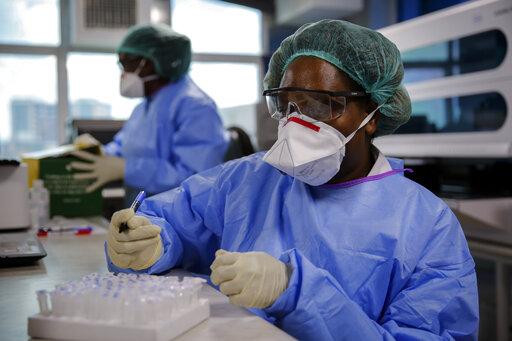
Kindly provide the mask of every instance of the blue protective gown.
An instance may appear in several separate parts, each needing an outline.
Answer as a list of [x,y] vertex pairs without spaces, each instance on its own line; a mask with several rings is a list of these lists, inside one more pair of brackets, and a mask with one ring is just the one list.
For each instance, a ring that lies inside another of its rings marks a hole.
[[[372,181],[345,186],[327,185],[312,187],[284,174],[262,161],[262,153],[227,163],[189,178],[178,188],[147,199],[138,211],[160,227],[165,250],[162,256],[146,273],[162,273],[174,266],[209,275],[215,252],[219,247],[233,252],[264,251],[290,265],[293,270],[286,290],[271,307],[256,311],[290,334],[302,340],[427,340],[476,339],[478,324],[478,297],[474,264],[458,221],[446,204],[426,189],[398,173],[374,177]],[[402,169],[401,160],[388,159],[393,169]],[[127,271],[116,267],[108,260],[110,271]]]
[[162,88],[153,97],[144,99],[134,110],[130,118],[119,133],[115,136],[113,141],[105,146],[105,152],[109,155],[120,156],[126,159],[125,182],[128,186],[139,190],[143,189],[150,193],[159,193],[176,187],[185,179],[194,174],[220,164],[223,160],[227,146],[228,140],[214,102],[187,76],[174,83],[171,83]]

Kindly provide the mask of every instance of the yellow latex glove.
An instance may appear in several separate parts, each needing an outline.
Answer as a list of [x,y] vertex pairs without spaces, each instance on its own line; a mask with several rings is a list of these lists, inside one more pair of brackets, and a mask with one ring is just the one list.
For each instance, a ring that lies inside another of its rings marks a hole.
[[244,253],[232,252],[228,252],[224,250],[219,250],[215,253],[216,257],[210,268],[212,269],[211,279],[214,284],[219,285],[221,292],[228,296],[231,303],[246,307],[266,308],[274,303],[287,287],[290,274],[285,264],[266,253],[262,252],[250,252]]
[[123,158],[111,156],[101,156],[83,151],[73,151],[71,155],[89,162],[71,162],[70,167],[76,170],[84,171],[73,175],[73,179],[96,179],[93,183],[86,188],[86,192],[89,193],[111,181],[120,180],[124,178],[125,170],[125,161]]
[[83,134],[82,134],[75,138],[73,142],[73,144],[80,148],[86,148],[92,146],[101,146],[101,143],[91,135],[87,133]]
[[[129,208],[114,213],[109,226],[107,241],[107,251],[112,263],[121,268],[130,268],[134,270],[140,270],[148,268],[152,265],[161,257],[162,251],[162,241],[160,235],[161,228],[153,224],[145,217],[135,215],[133,209]],[[119,226],[125,222],[128,224],[129,229],[119,233]]]

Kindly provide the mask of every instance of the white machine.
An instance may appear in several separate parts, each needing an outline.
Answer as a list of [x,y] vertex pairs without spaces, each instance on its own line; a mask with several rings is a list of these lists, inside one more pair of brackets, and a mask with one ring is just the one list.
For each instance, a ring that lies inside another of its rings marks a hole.
[[404,82],[412,101],[412,116],[409,122],[399,128],[395,134],[376,139],[375,143],[386,155],[404,158],[407,166],[415,170],[411,177],[446,200],[462,222],[466,220],[473,223],[464,225],[485,226],[483,234],[485,239],[493,229],[512,235],[512,0],[480,0],[469,2],[411,20],[384,28],[380,32],[394,42],[401,52],[405,70]]
[[402,157],[508,158],[512,157],[512,0],[480,0],[467,3],[384,28],[380,32],[394,42],[402,53],[404,63],[406,87],[413,103],[413,115],[410,122],[397,132],[398,134],[377,139],[375,143],[385,154]]
[[13,161],[0,161],[0,230],[28,228],[30,226],[29,205],[28,172],[26,165]]

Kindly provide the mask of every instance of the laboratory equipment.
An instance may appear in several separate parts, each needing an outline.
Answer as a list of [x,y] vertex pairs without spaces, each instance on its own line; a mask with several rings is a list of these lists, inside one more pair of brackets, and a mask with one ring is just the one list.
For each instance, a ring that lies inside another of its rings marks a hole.
[[101,274],[93,273],[76,280],[62,283],[50,291],[40,290],[35,292],[41,312],[28,318],[28,333],[31,337],[61,340],[134,340],[168,340],[176,337],[208,318],[210,313],[208,300],[199,298],[199,293],[205,280],[192,277],[184,277],[181,281],[176,277],[168,277],[139,274]]
[[49,192],[44,186],[44,181],[39,179],[33,180],[33,185],[30,191],[30,210],[31,228],[39,228],[45,225],[49,220]]
[[404,82],[411,98],[413,113],[410,121],[392,135],[376,139],[375,143],[385,155],[409,158],[441,157],[470,158],[512,158],[512,116],[509,111],[512,106],[512,52],[510,46],[512,39],[512,4],[510,0],[482,0],[469,2],[381,29],[381,33],[395,43],[401,52],[404,66]]
[[0,230],[9,229],[14,229],[27,228],[30,226],[29,207],[28,172],[26,165],[13,160],[0,160]]
[[47,255],[43,246],[33,234],[22,232],[7,232],[0,234],[0,267],[5,267],[27,265],[31,264]]
[[512,48],[512,0],[481,0],[469,2],[381,29],[381,33],[395,43],[401,52],[404,66],[404,81],[412,102],[412,118],[392,135],[377,138],[373,142],[385,155],[404,158],[406,167],[415,169],[410,177],[445,199],[462,221],[467,217],[479,222],[480,227],[489,226],[500,232],[512,233],[512,137]]

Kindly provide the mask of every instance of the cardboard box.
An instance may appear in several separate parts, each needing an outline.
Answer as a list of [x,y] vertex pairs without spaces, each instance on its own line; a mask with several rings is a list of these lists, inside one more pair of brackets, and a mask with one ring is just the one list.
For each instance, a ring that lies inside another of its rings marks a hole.
[[[75,171],[70,168],[69,164],[74,161],[86,162],[70,155],[69,153],[79,149],[73,145],[65,145],[56,148],[39,152],[29,153],[23,155],[22,160],[28,165],[29,183],[30,188],[34,179],[42,179],[50,194],[50,216],[59,215],[67,217],[101,215],[103,207],[101,188],[91,193],[86,193],[84,189],[95,180],[76,180],[72,178]],[[99,146],[93,146],[82,150],[96,154],[100,154],[100,150]]]

